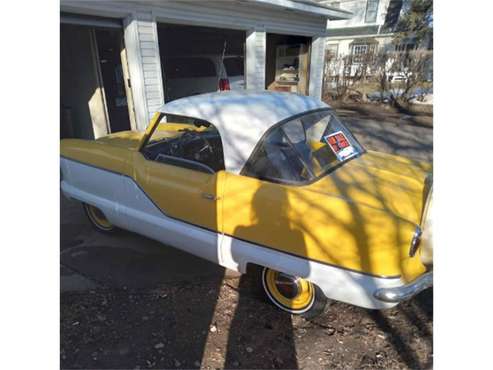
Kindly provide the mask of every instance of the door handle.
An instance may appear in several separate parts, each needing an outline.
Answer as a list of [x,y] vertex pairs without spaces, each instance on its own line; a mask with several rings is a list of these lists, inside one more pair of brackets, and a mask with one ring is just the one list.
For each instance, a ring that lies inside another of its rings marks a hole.
[[220,198],[214,195],[215,194],[207,193],[202,193],[202,198],[209,200],[219,200]]

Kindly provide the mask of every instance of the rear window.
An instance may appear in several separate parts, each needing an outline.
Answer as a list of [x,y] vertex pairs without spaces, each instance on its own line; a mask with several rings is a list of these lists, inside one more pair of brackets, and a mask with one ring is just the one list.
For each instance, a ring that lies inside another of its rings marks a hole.
[[336,117],[331,111],[326,110],[310,112],[274,127],[260,142],[258,147],[246,164],[242,174],[252,177],[273,182],[293,184],[314,181],[350,159],[362,153],[363,149],[345,126]]
[[210,59],[204,58],[170,58],[164,61],[164,68],[166,77],[171,79],[178,78],[191,78],[212,77],[216,76],[216,72],[215,67],[213,63]]
[[227,75],[232,77],[236,76],[240,76],[244,74],[244,63],[243,58],[238,57],[236,58],[225,58],[224,60],[224,64],[226,69]]

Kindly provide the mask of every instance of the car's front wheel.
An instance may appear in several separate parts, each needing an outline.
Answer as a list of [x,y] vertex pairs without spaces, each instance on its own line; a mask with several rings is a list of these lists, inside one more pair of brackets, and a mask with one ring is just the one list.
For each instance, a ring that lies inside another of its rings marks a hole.
[[94,206],[90,205],[86,203],[83,203],[83,208],[91,223],[96,229],[100,231],[109,233],[114,232],[116,228],[106,217],[102,211],[98,208]]
[[290,275],[267,268],[264,268],[262,272],[262,284],[265,292],[269,300],[282,310],[292,314],[299,314],[306,318],[310,318],[320,315],[325,311],[328,301],[321,289],[309,281],[296,276]]

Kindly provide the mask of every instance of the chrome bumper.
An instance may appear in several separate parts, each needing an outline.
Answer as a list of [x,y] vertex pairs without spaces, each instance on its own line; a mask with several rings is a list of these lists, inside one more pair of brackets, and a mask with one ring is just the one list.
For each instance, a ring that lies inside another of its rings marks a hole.
[[433,271],[424,274],[412,282],[408,284],[402,286],[390,288],[385,288],[377,289],[374,293],[375,298],[385,302],[396,303],[409,299],[424,290],[433,286]]

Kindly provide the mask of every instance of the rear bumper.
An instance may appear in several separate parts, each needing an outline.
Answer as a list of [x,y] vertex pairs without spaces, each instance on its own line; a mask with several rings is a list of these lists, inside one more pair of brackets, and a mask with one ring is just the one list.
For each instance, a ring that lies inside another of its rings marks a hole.
[[387,288],[382,288],[375,290],[374,297],[382,301],[392,303],[397,303],[411,298],[422,291],[433,286],[433,271],[424,274],[412,282],[408,284],[397,287]]

